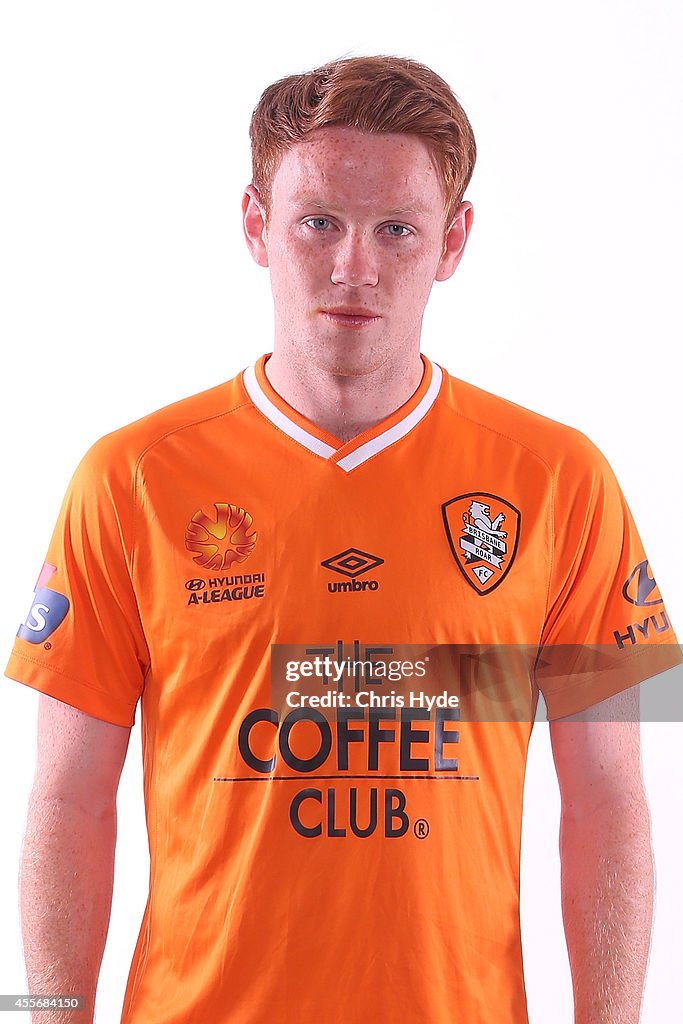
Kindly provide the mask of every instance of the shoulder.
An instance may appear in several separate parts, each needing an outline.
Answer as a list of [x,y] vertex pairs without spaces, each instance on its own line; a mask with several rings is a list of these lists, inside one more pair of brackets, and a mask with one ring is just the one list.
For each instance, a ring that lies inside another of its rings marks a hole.
[[603,477],[611,472],[605,456],[591,439],[577,428],[553,419],[455,377],[444,370],[444,379],[440,394],[440,402],[449,408],[453,417],[480,438],[488,438],[501,450],[521,449],[544,464],[549,475],[556,480],[565,477],[591,479]]
[[163,443],[182,437],[184,433],[211,423],[220,418],[229,416],[250,404],[240,373],[228,381],[160,408],[99,438],[85,453],[74,476],[81,478],[88,478],[101,484],[105,481],[118,482],[131,481],[147,454]]

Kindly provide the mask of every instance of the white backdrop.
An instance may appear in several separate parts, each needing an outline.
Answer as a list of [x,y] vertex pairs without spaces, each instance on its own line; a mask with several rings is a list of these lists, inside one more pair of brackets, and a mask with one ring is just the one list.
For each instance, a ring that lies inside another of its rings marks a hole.
[[[424,328],[423,350],[457,376],[584,430],[606,453],[626,493],[678,633],[683,635],[683,591],[678,527],[683,491],[680,467],[680,240],[683,236],[680,45],[683,17],[678,0],[579,0],[562,5],[536,0],[472,2],[423,0],[413,8],[348,0],[343,6],[299,1],[233,9],[220,2],[25,2],[3,6],[0,18],[0,130],[4,151],[0,167],[2,388],[4,569],[0,613],[5,659],[29,601],[68,478],[85,450],[98,436],[169,402],[227,379],[273,346],[268,274],[251,263],[242,238],[239,199],[250,178],[248,124],[252,108],[268,82],[339,56],[390,52],[427,62],[450,82],[473,122],[480,157],[467,196],[475,206],[474,229],[463,261],[451,282],[435,285]],[[532,736],[525,804],[521,917],[531,1024],[568,1024],[572,1020],[570,979],[561,923],[557,842],[559,804],[546,724]],[[678,874],[682,812],[680,757],[682,727],[672,723],[644,725],[644,764],[653,818],[658,874],[656,924],[642,1021],[659,1024],[679,1005],[682,897]],[[26,992],[18,918],[17,869],[34,761],[37,693],[4,679],[0,707],[3,843],[0,852],[0,993]],[[121,784],[114,906],[96,1006],[98,1024],[116,1024],[146,895],[148,856],[143,814],[138,713]]]

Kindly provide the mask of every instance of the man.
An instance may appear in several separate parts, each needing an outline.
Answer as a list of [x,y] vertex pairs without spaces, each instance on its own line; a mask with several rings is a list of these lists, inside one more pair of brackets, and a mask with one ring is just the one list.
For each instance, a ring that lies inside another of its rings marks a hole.
[[[525,757],[539,691],[545,696],[562,799],[563,906],[579,1024],[638,1020],[650,931],[652,866],[647,812],[638,765],[637,683],[682,660],[633,522],[608,464],[584,435],[459,381],[420,353],[421,322],[432,284],[454,275],[472,227],[472,205],[463,198],[476,159],[472,127],[446,83],[415,61],[378,57],[343,60],[266,88],[252,118],[253,181],[243,196],[244,232],[253,259],[269,269],[275,308],[274,349],[229,382],[152,414],[102,439],[88,452],[70,484],[27,620],[20,629],[7,674],[41,691],[39,761],[22,868],[22,903],[30,986],[85,993],[91,1015],[111,900],[116,788],[138,699],[141,703],[146,810],[151,862],[150,891],[124,999],[122,1024],[408,1023],[519,1024],[527,1021],[519,929],[519,844]],[[498,672],[497,651],[532,652],[527,668]],[[390,665],[391,676],[369,673],[366,664]]]

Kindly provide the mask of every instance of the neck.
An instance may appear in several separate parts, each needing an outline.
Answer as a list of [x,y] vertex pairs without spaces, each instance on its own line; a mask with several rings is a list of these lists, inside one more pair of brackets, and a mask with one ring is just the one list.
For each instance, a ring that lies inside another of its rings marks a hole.
[[295,352],[284,356],[276,345],[272,355],[265,363],[265,373],[272,386],[285,401],[307,419],[341,442],[347,442],[385,419],[408,400],[417,389],[423,376],[424,369],[418,350],[407,356],[402,354],[360,374],[343,373],[305,359],[297,359]]

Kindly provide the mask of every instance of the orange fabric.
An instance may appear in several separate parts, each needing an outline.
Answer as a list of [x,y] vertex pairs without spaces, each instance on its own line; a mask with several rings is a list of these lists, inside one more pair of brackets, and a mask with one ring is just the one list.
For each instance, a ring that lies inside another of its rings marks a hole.
[[130,727],[139,699],[152,882],[125,994],[122,1024],[393,1024],[396,1020],[448,1024],[526,1024],[519,921],[519,867],[522,797],[530,721],[457,722],[436,712],[412,717],[397,709],[343,721],[328,711],[329,727],[315,715],[292,717],[271,677],[271,643],[361,658],[368,645],[542,645],[609,645],[620,671],[593,676],[531,675],[524,684],[532,707],[543,684],[550,718],[578,711],[681,660],[663,605],[641,603],[654,592],[634,523],[606,460],[582,434],[451,377],[423,356],[424,376],[416,394],[389,418],[345,445],[308,422],[274,393],[264,373],[265,354],[251,372],[153,414],[101,439],[84,457],[68,488],[33,604],[10,658],[6,674],[103,720]]

